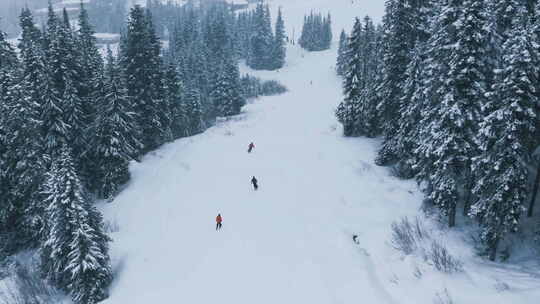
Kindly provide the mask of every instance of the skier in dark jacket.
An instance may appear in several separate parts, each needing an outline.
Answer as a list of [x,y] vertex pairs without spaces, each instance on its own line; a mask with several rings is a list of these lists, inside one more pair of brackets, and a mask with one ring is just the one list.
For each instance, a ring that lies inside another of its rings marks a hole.
[[254,190],[258,190],[258,180],[253,176],[251,180],[252,185],[253,183]]
[[249,152],[250,154],[255,146],[253,142],[251,142],[248,147],[248,154]]

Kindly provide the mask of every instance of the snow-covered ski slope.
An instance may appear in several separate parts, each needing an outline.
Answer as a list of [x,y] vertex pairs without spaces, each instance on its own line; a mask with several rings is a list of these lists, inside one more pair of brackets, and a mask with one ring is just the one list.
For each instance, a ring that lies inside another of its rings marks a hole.
[[[340,304],[432,304],[438,293],[444,299],[445,288],[456,303],[533,304],[540,298],[540,279],[515,267],[486,266],[458,241],[449,237],[452,248],[465,262],[465,273],[445,276],[412,258],[404,258],[389,245],[391,222],[405,216],[416,216],[422,197],[413,181],[397,181],[387,170],[372,164],[379,141],[362,138],[344,138],[333,113],[342,96],[339,80],[333,72],[337,49],[318,53],[308,53],[289,45],[287,67],[275,72],[249,72],[266,79],[277,79],[290,89],[285,95],[258,99],[244,108],[243,114],[220,123],[203,134],[174,142],[149,155],[141,163],[132,165],[133,180],[115,201],[103,207],[106,220],[118,226],[111,248],[115,278],[107,304],[189,303],[200,304],[275,304],[279,303]],[[301,24],[304,13],[312,9],[332,12],[336,25],[349,26],[355,13],[382,15],[382,1],[373,8],[361,8],[363,2],[372,6],[373,1],[343,0],[281,0],[271,2],[273,11],[281,4],[288,24]],[[214,219],[219,212],[223,217],[223,230],[216,233]],[[253,191],[249,181],[254,174],[259,180],[259,191]],[[248,145],[252,140],[256,146],[253,153],[247,154]],[[358,234],[359,245],[352,243],[352,234]],[[413,273],[417,267],[423,271],[419,279]]]

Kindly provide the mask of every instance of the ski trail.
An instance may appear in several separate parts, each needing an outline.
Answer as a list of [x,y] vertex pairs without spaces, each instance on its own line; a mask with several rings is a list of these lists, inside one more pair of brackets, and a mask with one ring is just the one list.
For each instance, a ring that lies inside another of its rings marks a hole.
[[361,256],[371,284],[374,290],[376,290],[380,297],[382,299],[388,304],[396,304],[399,303],[395,301],[392,296],[384,286],[381,282],[376,273],[376,268],[372,260],[370,255],[366,249],[359,247],[357,249]]

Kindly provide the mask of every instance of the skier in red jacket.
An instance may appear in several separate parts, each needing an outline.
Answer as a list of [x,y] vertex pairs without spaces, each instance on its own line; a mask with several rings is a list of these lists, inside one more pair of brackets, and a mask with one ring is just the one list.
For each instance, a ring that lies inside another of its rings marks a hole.
[[216,231],[220,230],[222,227],[222,218],[220,214],[218,214],[216,218]]
[[249,152],[250,154],[255,146],[253,142],[251,142],[248,147],[248,154]]

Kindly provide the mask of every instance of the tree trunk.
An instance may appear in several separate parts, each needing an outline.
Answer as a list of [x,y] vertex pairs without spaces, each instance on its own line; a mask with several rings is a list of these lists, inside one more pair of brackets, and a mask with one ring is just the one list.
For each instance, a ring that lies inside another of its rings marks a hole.
[[466,192],[464,200],[464,205],[463,214],[464,216],[468,216],[471,206],[472,191],[473,185],[473,180],[471,177],[467,183],[467,187],[465,190]]
[[450,228],[455,226],[456,224],[456,210],[457,208],[455,203],[453,203],[450,207],[448,217],[449,215],[449,226]]
[[528,217],[532,217],[533,215],[534,207],[538,191],[540,183],[540,165],[539,163],[537,170],[535,181],[533,187],[533,191],[530,203],[527,214]]
[[497,236],[489,248],[489,260],[494,261],[495,261],[496,258],[499,241],[500,240]]

